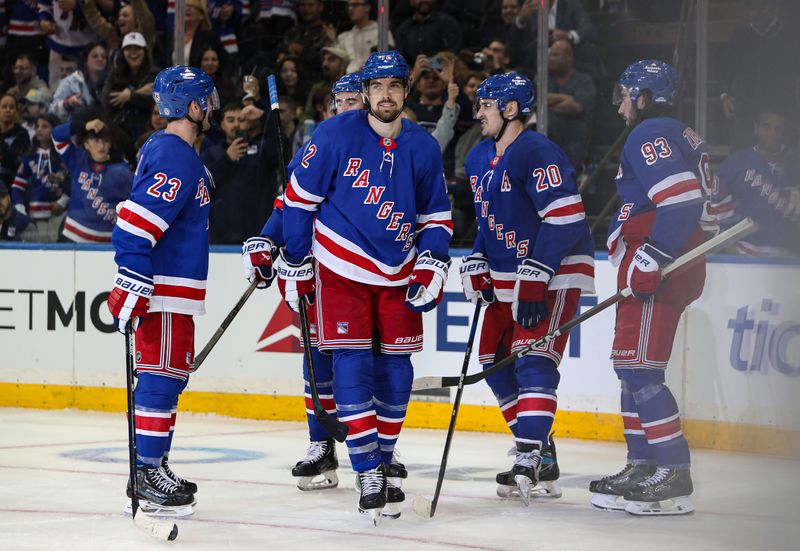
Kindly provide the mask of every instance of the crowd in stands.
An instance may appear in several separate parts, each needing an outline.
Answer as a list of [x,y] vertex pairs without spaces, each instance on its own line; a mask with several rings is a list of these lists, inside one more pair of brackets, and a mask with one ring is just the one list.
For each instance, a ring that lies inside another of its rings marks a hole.
[[[174,2],[165,0],[6,0],[0,3],[0,148],[0,220],[3,240],[105,242],[115,221],[115,202],[127,196],[138,151],[150,134],[165,127],[151,100],[153,78],[161,68],[175,64]],[[357,70],[379,43],[375,0],[185,0],[183,54],[187,64],[201,68],[214,78],[223,107],[215,116],[215,127],[197,146],[215,182],[210,229],[211,243],[234,244],[258,232],[282,187],[279,177],[276,122],[269,111],[265,76],[275,73],[278,85],[284,157],[288,160],[307,141],[318,123],[330,116],[331,86],[340,76]],[[424,126],[440,143],[454,213],[455,245],[469,246],[475,233],[472,200],[463,170],[466,155],[482,137],[472,115],[477,86],[489,75],[517,69],[535,80],[538,0],[399,0],[391,2],[389,45],[400,51],[412,67],[412,87],[404,116]],[[597,49],[598,33],[583,0],[549,0],[549,134],[585,178],[598,100],[610,83]],[[721,104],[728,116],[749,140],[747,125],[757,114],[752,97],[764,66],[752,52],[781,40],[797,39],[775,22],[776,0],[770,0],[773,10],[754,10],[750,17],[756,21],[737,34],[738,67],[729,71]],[[786,166],[794,162],[788,143],[795,139],[791,111],[775,110],[785,121]],[[620,1],[599,2],[618,10]]]

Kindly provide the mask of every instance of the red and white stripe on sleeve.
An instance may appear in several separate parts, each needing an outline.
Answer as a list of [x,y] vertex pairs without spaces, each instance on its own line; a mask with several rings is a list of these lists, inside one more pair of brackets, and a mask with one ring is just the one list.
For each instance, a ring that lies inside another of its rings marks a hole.
[[286,206],[303,209],[310,212],[314,212],[318,209],[319,205],[325,198],[314,194],[303,189],[298,182],[294,172],[293,172],[290,178],[289,184],[284,195],[284,202]]
[[24,192],[27,187],[28,183],[28,179],[23,178],[19,175],[16,175],[12,183],[12,188],[14,188]]
[[453,229],[452,216],[450,211],[445,211],[428,214],[418,214],[416,217],[416,228],[415,232],[418,234],[427,229],[438,227],[444,228],[451,236],[453,233]]
[[574,195],[560,198],[555,200],[550,203],[543,209],[537,212],[544,223],[556,225],[564,225],[580,221],[585,219],[585,213],[581,197],[578,193]]
[[61,141],[56,141],[54,138],[53,142],[56,150],[59,155],[64,155],[68,148],[73,145],[70,139],[65,140]]
[[699,182],[695,174],[689,170],[681,173],[674,174],[663,179],[652,187],[648,192],[648,196],[653,204],[659,207],[667,206],[702,198],[702,193]]
[[130,200],[126,200],[118,215],[116,226],[122,230],[147,240],[154,246],[158,241],[169,226],[166,221],[146,208]]

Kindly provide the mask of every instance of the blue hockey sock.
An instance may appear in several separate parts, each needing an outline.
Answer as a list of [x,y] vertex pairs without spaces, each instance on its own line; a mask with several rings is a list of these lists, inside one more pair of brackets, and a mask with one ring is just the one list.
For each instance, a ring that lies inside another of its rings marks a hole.
[[518,450],[525,452],[543,448],[546,443],[552,427],[557,407],[556,389],[560,381],[560,375],[554,361],[547,357],[536,355],[527,355],[517,361],[515,366],[517,383],[519,385],[517,409],[517,428],[515,439]]
[[[324,409],[335,418],[337,416],[336,407],[333,396],[333,360],[331,355],[322,354],[315,346],[312,350],[312,358],[317,389],[321,403]],[[308,374],[308,366],[304,355],[303,370],[305,385],[305,402],[310,441],[325,441],[331,437],[325,428],[320,424],[315,415]]]
[[134,392],[135,418],[137,457],[137,465],[159,466],[164,456],[168,451],[171,438],[171,428],[173,424],[173,407],[177,402],[178,397],[186,385],[187,381],[164,376],[147,373],[140,373]]
[[374,356],[375,374],[374,401],[377,418],[378,441],[383,463],[387,465],[391,463],[395,445],[400,433],[408,405],[413,377],[413,368],[411,362],[410,355],[396,355],[379,353]]

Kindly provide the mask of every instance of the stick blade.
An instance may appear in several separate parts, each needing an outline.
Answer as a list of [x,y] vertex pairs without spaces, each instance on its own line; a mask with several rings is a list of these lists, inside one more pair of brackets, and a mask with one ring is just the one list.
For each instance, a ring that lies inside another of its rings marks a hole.
[[442,381],[443,378],[438,376],[429,376],[415,379],[412,385],[412,391],[417,391],[422,390],[443,388]]
[[153,518],[141,513],[134,516],[134,521],[137,526],[150,535],[163,541],[174,541],[178,535],[178,529],[177,524]]
[[418,515],[424,518],[432,518],[432,503],[429,499],[424,496],[420,494],[421,495],[416,495],[413,501],[412,506],[413,511]]

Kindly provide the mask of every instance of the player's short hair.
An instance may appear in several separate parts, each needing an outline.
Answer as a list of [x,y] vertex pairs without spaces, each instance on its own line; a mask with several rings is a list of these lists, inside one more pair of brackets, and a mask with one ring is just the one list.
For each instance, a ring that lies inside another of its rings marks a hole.
[[227,113],[231,111],[238,111],[243,108],[240,102],[228,102],[222,109],[220,115],[220,119],[224,118]]
[[16,61],[23,59],[27,60],[32,66],[37,66],[38,62],[36,58],[33,54],[26,52],[22,52],[18,54],[17,55],[15,59],[18,60]]

